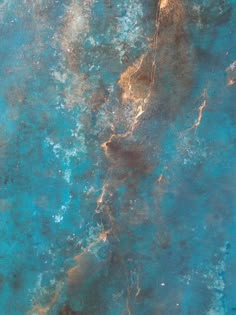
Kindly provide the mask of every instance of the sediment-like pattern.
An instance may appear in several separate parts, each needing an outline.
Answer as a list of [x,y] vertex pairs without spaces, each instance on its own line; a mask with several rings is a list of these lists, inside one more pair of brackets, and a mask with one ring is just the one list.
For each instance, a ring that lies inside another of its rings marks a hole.
[[0,52],[2,85],[0,89],[2,115],[0,140],[1,160],[1,180],[0,205],[2,218],[0,226],[1,241],[0,256],[1,261],[0,286],[2,314],[55,315],[76,314],[93,315],[195,314],[199,315],[230,314],[235,310],[234,298],[236,288],[232,281],[234,274],[234,251],[233,247],[235,207],[234,187],[235,177],[235,117],[233,108],[235,92],[235,50],[233,32],[236,19],[233,1],[137,0],[81,0],[19,1],[11,0],[0,4],[1,45]]

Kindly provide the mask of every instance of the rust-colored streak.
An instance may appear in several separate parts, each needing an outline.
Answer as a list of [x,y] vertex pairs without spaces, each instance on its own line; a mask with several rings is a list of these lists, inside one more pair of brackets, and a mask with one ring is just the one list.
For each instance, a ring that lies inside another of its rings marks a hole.
[[202,104],[200,106],[198,110],[199,112],[199,114],[196,122],[193,126],[193,128],[197,128],[200,124],[202,119],[202,115],[203,111],[206,106],[206,100],[204,100]]
[[162,10],[166,8],[167,7],[168,7],[169,0],[160,0],[160,9]]
[[191,127],[180,133],[180,136],[184,136],[182,135],[189,131],[193,129],[196,131],[199,126],[201,123],[203,115],[203,111],[204,111],[207,105],[207,92],[205,89],[203,93],[201,96],[201,97],[203,100],[201,104],[198,108],[198,116],[196,120]]
[[60,295],[62,288],[62,283],[59,283],[58,289],[57,289],[52,298],[46,306],[37,305],[33,307],[30,311],[27,312],[27,315],[36,315],[34,314],[40,315],[44,315],[48,314],[48,313],[55,304],[57,301]]

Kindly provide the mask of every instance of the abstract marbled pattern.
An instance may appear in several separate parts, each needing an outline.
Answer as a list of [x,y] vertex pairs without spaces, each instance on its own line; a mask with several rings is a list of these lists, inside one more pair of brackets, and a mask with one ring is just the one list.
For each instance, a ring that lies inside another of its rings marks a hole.
[[0,92],[1,120],[0,149],[0,178],[1,182],[0,201],[1,218],[0,229],[0,314],[7,315],[174,315],[236,315],[236,251],[235,247],[236,203],[234,188],[236,184],[235,142],[236,128],[235,102],[236,90],[236,40],[234,34],[236,23],[236,0],[5,0],[0,2],[0,69],[1,79]]

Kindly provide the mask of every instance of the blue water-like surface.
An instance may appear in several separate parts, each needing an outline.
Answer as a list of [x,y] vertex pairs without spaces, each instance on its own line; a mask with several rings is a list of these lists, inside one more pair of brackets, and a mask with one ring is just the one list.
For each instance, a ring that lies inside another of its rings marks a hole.
[[9,0],[0,2],[0,121],[1,125],[0,142],[0,315],[63,315],[67,314],[102,315],[236,315],[236,231],[236,199],[235,195],[236,177],[236,113],[235,109],[236,83],[236,2],[232,0],[161,0],[106,0],[102,1],[88,0]]

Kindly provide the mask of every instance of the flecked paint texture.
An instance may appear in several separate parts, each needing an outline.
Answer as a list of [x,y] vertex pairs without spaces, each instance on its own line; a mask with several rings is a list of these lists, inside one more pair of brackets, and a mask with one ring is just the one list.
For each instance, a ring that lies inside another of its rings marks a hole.
[[0,105],[1,109],[0,158],[0,314],[5,315],[204,315],[236,315],[236,162],[236,113],[235,108],[236,86],[236,0],[31,0],[0,0]]

